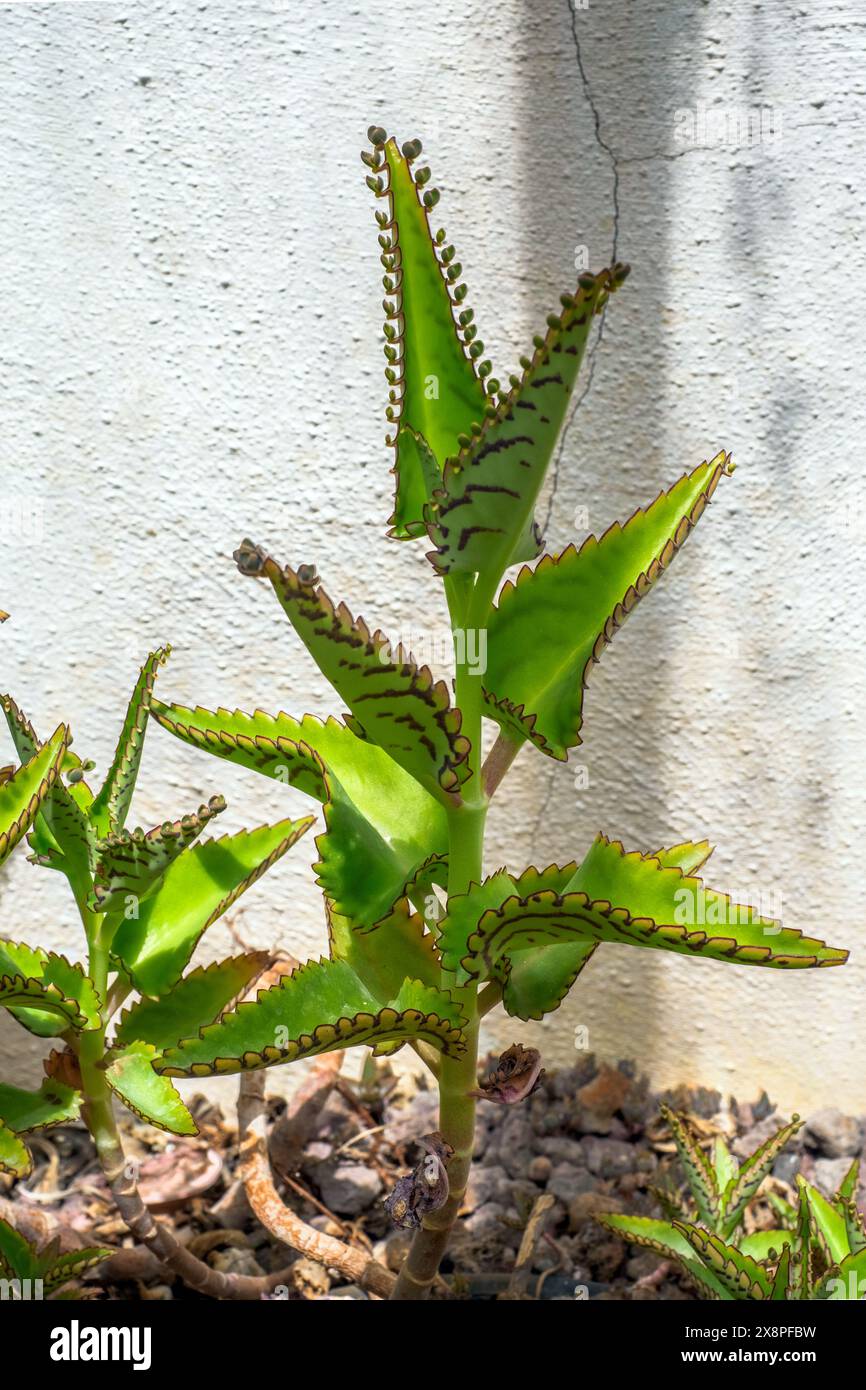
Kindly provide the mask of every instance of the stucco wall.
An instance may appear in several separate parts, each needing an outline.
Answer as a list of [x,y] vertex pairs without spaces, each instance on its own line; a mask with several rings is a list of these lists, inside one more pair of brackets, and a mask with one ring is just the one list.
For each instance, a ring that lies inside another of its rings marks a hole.
[[[323,711],[339,709],[271,600],[236,575],[229,552],[246,533],[294,561],[315,562],[330,588],[387,629],[441,631],[441,594],[421,551],[382,539],[391,486],[384,440],[378,245],[358,154],[369,121],[424,141],[486,343],[506,373],[583,260],[629,259],[633,278],[612,306],[584,374],[585,401],[567,433],[544,505],[552,549],[567,543],[581,508],[597,532],[725,444],[741,466],[670,573],[605,656],[588,692],[583,790],[569,768],[524,751],[494,816],[489,866],[570,859],[602,828],[638,848],[707,834],[719,845],[710,881],[781,904],[785,921],[854,949],[845,971],[780,974],[611,948],[600,953],[566,1006],[539,1028],[493,1022],[490,1041],[538,1040],[550,1061],[568,1061],[579,1024],[600,1053],[635,1056],[660,1083],[689,1078],[751,1095],[763,1084],[784,1106],[863,1105],[866,1053],[864,924],[864,516],[857,483],[865,424],[862,386],[864,101],[857,19],[850,6],[725,6],[665,0],[553,3],[266,4],[76,3],[3,6],[2,372],[3,578],[2,680],[44,732],[70,719],[78,747],[105,769],[139,660],[160,640],[175,646],[161,694],[192,703]],[[303,808],[289,791],[186,750],[156,728],[149,733],[133,820],[149,825],[224,790],[228,830]],[[308,837],[233,915],[244,934],[317,954],[325,939]],[[16,856],[0,882],[2,932],[74,951],[79,938],[61,880]],[[25,1076],[38,1068],[7,1025],[0,1036]],[[214,957],[233,947],[222,922],[206,944]]]

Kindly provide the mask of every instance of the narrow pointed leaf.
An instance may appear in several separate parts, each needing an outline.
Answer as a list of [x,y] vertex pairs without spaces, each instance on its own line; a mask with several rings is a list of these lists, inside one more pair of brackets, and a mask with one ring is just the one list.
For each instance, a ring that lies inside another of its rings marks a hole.
[[581,742],[584,691],[590,672],[626,618],[666,569],[698,521],[721,478],[731,469],[729,457],[722,452],[660,495],[646,511],[638,509],[625,525],[616,522],[598,539],[591,535],[577,551],[572,545],[557,557],[545,556],[533,570],[525,568],[503,587],[487,626],[486,714],[518,738],[529,738],[543,753],[564,761],[568,750]]
[[803,1186],[809,1206],[812,1221],[833,1263],[840,1263],[851,1253],[845,1220],[812,1184],[804,1181]]
[[80,1278],[87,1271],[114,1255],[117,1251],[104,1247],[87,1247],[62,1254],[47,1268],[43,1276],[45,1294],[51,1294],[71,1280]]
[[584,353],[593,319],[625,277],[626,268],[618,266],[599,274],[582,276],[575,295],[552,321],[547,333],[525,365],[522,376],[485,419],[481,431],[444,463],[442,488],[437,491],[428,512],[429,534],[436,548],[428,555],[439,573],[484,571],[499,575],[525,546],[526,533],[565,416]]
[[142,900],[154,888],[171,863],[195,841],[208,823],[226,807],[222,797],[213,797],[208,805],[202,805],[197,814],[191,814],[173,822],[166,822],[145,833],[142,829],[114,832],[97,842],[95,849],[95,880],[88,905],[95,911],[110,914],[127,907],[130,899]]
[[759,916],[755,909],[732,903],[727,896],[705,888],[702,883],[639,853],[627,854],[621,845],[599,835],[574,878],[584,885],[580,891],[544,889],[526,897],[510,897],[499,906],[478,914],[477,927],[466,936],[466,923],[475,904],[473,898],[449,908],[440,943],[445,969],[462,969],[471,978],[494,978],[503,958],[519,949],[579,939],[667,950],[740,963],[785,968],[825,966],[844,963],[848,954]]
[[607,1228],[630,1242],[653,1250],[664,1258],[671,1258],[677,1261],[711,1297],[723,1301],[731,1301],[734,1296],[723,1282],[704,1264],[682,1232],[670,1222],[652,1218],[606,1213],[598,1215],[597,1219]]
[[707,1225],[714,1228],[719,1217],[720,1207],[720,1194],[714,1169],[706,1152],[700,1145],[687,1122],[666,1106],[661,1106],[661,1113],[668,1124],[700,1218]]
[[195,747],[201,747],[226,760],[250,768],[311,795],[324,804],[326,832],[315,840],[319,851],[318,882],[338,913],[361,925],[372,925],[383,919],[429,860],[440,863],[448,846],[447,820],[442,805],[377,745],[360,739],[340,721],[330,718],[323,722],[308,715],[298,722],[283,713],[273,716],[257,711],[251,715],[240,711],[193,709],[153,701],[152,717],[170,732]]
[[136,1042],[149,1043],[161,1051],[183,1038],[195,1033],[198,1028],[212,1023],[250,987],[266,968],[270,958],[268,952],[251,952],[195,969],[159,999],[141,998],[121,1015],[115,1034],[113,1048],[118,1051]]
[[35,1279],[41,1276],[42,1271],[35,1247],[9,1222],[0,1217],[0,1273],[21,1279]]
[[125,920],[117,930],[113,950],[141,993],[158,997],[171,988],[182,974],[202,934],[254,883],[286,853],[312,824],[312,817],[292,822],[288,820],[193,845],[169,867],[156,889],[141,903],[137,919]]
[[686,842],[652,852],[648,857],[658,860],[664,867],[680,869],[685,875],[693,875],[704,866],[713,853],[713,848],[706,839],[698,842]]
[[725,1193],[737,1173],[739,1164],[722,1135],[718,1135],[714,1137],[711,1153],[711,1160],[715,1176],[717,1189],[721,1195],[721,1214],[724,1215]]
[[743,1217],[747,1206],[765,1178],[770,1172],[776,1159],[791,1139],[802,1127],[803,1122],[795,1115],[790,1123],[783,1126],[742,1163],[738,1171],[730,1180],[723,1197],[724,1220],[721,1230],[723,1237],[730,1237]]
[[770,1301],[787,1301],[789,1294],[790,1273],[791,1265],[791,1249],[790,1244],[785,1244],[782,1248],[776,1271],[773,1277],[770,1295]]
[[0,1083],[0,1120],[17,1134],[70,1122],[78,1118],[81,1094],[53,1079],[46,1079],[38,1090],[32,1092]]
[[450,996],[417,981],[406,981],[397,996],[383,1009],[345,961],[310,961],[271,989],[260,992],[255,1002],[245,1002],[211,1027],[169,1049],[156,1064],[159,1071],[170,1076],[201,1076],[261,1068],[349,1046],[415,1038],[427,1041],[453,1057],[463,1051],[462,1030],[465,1020]]
[[28,830],[57,780],[69,738],[68,728],[61,724],[49,742],[0,786],[0,863],[2,863]]
[[362,618],[355,619],[344,603],[336,607],[321,586],[303,583],[290,567],[284,567],[246,540],[235,554],[241,572],[268,578],[283,608],[317,665],[352,711],[351,728],[361,739],[368,739],[386,751],[403,768],[446,803],[468,776],[469,741],[460,733],[461,713],[450,704],[446,682],[436,681],[427,667],[418,665],[400,646],[393,650],[382,632],[371,633]]
[[812,1295],[813,1273],[813,1249],[812,1214],[804,1181],[798,1178],[798,1205],[791,1254],[789,1280],[789,1296],[796,1301],[809,1299]]
[[25,1145],[14,1131],[0,1120],[0,1173],[7,1173],[15,1177],[24,1177],[30,1172],[31,1160],[29,1152]]
[[446,246],[444,235],[432,236],[422,191],[415,183],[412,169],[413,157],[405,158],[392,138],[375,154],[384,176],[378,192],[388,210],[386,219],[379,218],[388,293],[389,321],[386,325],[389,380],[394,383],[388,417],[395,425],[396,460],[394,470],[397,484],[391,535],[403,538],[425,534],[423,515],[431,492],[425,464],[419,459],[412,433],[422,435],[433,456],[438,476],[445,459],[458,452],[458,438],[484,417],[487,395],[468,354],[454,313],[468,314],[465,299],[454,299],[453,248]]
[[839,1203],[846,1205],[856,1198],[859,1182],[860,1159],[858,1155],[852,1162],[836,1194],[835,1200]]
[[769,1298],[771,1291],[771,1282],[766,1272],[758,1262],[712,1233],[690,1223],[673,1223],[681,1235],[685,1238],[702,1261],[712,1272],[723,1286],[737,1299],[763,1300]]
[[100,1002],[92,983],[78,964],[70,963],[64,956],[5,940],[0,940],[0,1005],[6,1007],[21,1024],[31,1032],[41,1037],[58,1036],[70,1026],[77,1031],[96,1028],[99,1024]]
[[153,1045],[143,1042],[134,1042],[126,1047],[120,1055],[111,1054],[106,1078],[112,1090],[127,1107],[141,1119],[159,1128],[176,1134],[193,1135],[198,1133],[198,1127],[169,1078],[156,1072],[152,1064],[157,1052]]
[[168,658],[171,648],[166,647],[150,654],[142,667],[131,697],[115,753],[104,783],[94,800],[91,811],[92,821],[102,835],[123,829],[132,798],[143,748],[150,702],[158,669]]

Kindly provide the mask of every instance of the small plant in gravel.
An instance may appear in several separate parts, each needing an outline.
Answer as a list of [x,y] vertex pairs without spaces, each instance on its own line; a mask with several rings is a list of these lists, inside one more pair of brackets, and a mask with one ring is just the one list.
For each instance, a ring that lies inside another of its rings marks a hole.
[[[545,554],[535,512],[593,327],[627,277],[625,264],[580,275],[504,387],[484,354],[454,248],[428,218],[439,200],[415,140],[400,148],[375,126],[364,158],[375,195],[385,294],[385,349],[396,493],[390,535],[403,543],[425,538],[448,612],[455,673],[453,686],[327,594],[311,564],[291,568],[248,539],[234,553],[240,573],[269,585],[301,641],[348,711],[342,718],[191,708],[154,699],[153,680],[165,654],[154,652],[141,671],[108,775],[94,794],[64,726],[43,746],[11,698],[3,703],[21,766],[0,784],[0,856],[28,832],[35,862],[66,876],[81,918],[87,951],[81,963],[11,939],[0,942],[0,1004],[37,1037],[62,1040],[39,1092],[0,1089],[0,1164],[17,1175],[27,1172],[26,1134],[82,1113],[121,1212],[135,1234],[194,1287],[221,1297],[254,1297],[280,1281],[220,1274],[193,1257],[144,1208],[116,1129],[113,1099],[177,1135],[196,1128],[171,1079],[242,1072],[239,1114],[245,1180],[253,1210],[280,1239],[381,1295],[418,1300],[430,1291],[467,1187],[478,1098],[514,1105],[532,1092],[541,1074],[538,1054],[513,1046],[479,1087],[478,1044],[480,1021],[496,1005],[518,1020],[540,1019],[557,1009],[600,945],[619,945],[781,969],[837,966],[847,954],[739,905],[698,877],[711,851],[705,840],[642,852],[602,834],[571,863],[483,872],[489,804],[522,747],[563,763],[581,742],[586,679],[625,620],[664,573],[733,469],[726,452],[699,464],[630,518],[555,554]],[[398,1279],[363,1253],[307,1225],[279,1200],[267,1166],[262,1069],[364,1043],[381,1056],[409,1043],[428,1066],[439,1089],[439,1130],[424,1136],[422,1159],[388,1203],[395,1219],[415,1232]],[[281,782],[321,804],[325,827],[316,842],[329,945],[326,959],[275,963],[256,951],[203,968],[187,968],[199,938],[309,827],[310,817],[200,843],[202,829],[224,808],[219,798],[177,821],[129,833],[126,823],[149,716],[184,742]],[[484,757],[484,720],[498,731]]]
[[76,1297],[75,1292],[65,1287],[113,1253],[110,1249],[98,1247],[84,1248],[62,1253],[58,1237],[38,1247],[22,1235],[8,1222],[0,1217],[0,1301],[10,1300],[23,1301],[56,1298]]
[[788,1211],[785,1203],[777,1206],[790,1220],[786,1228],[743,1230],[746,1213],[781,1151],[803,1125],[796,1115],[740,1164],[721,1135],[715,1135],[708,1153],[687,1120],[662,1106],[662,1114],[669,1124],[686,1178],[690,1200],[679,1205],[671,1192],[654,1189],[666,1219],[601,1212],[597,1218],[605,1227],[634,1244],[649,1249],[682,1266],[705,1297],[724,1300],[852,1300],[866,1294],[866,1231],[855,1201],[859,1176],[859,1159],[855,1159],[832,1202],[802,1177],[798,1177],[798,1205]]

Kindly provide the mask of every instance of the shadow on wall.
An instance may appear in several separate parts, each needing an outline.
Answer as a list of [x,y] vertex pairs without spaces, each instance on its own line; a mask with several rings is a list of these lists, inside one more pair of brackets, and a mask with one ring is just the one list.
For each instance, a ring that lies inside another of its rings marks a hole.
[[[526,283],[526,306],[536,323],[584,268],[596,270],[619,259],[632,263],[631,280],[611,304],[590,346],[539,514],[546,531],[546,548],[554,553],[644,506],[683,472],[682,457],[672,461],[659,446],[669,370],[664,327],[670,299],[669,158],[653,157],[671,150],[676,110],[693,106],[695,58],[701,47],[701,15],[690,5],[616,3],[601,5],[562,0],[553,7],[524,6],[525,97],[518,124],[527,138],[521,256],[532,272]],[[585,743],[573,751],[567,767],[524,751],[522,775],[533,779],[529,803],[540,808],[523,847],[527,859],[541,865],[580,856],[601,828],[633,848],[651,849],[646,836],[656,834],[658,844],[675,839],[666,794],[664,740],[669,737],[670,616],[657,593],[634,618],[644,638],[622,663],[611,708],[612,681],[590,683],[585,710]],[[654,983],[667,963],[649,951],[641,959],[641,1033],[649,1041],[664,1021]],[[564,1059],[569,1043],[552,1033],[551,1051]]]

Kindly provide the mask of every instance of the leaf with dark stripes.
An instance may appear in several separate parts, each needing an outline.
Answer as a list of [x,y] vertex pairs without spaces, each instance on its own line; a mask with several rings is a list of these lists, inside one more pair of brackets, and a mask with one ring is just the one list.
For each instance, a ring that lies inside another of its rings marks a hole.
[[100,1002],[92,982],[85,974],[81,966],[70,962],[64,956],[7,940],[0,940],[0,1003],[29,1031],[41,1037],[59,1036],[70,1027],[78,1031],[98,1028],[100,1020]]
[[130,897],[140,901],[154,888],[171,863],[193,843],[211,820],[226,808],[223,797],[212,797],[208,805],[202,805],[197,813],[189,814],[173,822],[166,822],[146,832],[139,828],[131,832],[124,830],[113,832],[96,843],[94,882],[88,905],[95,911],[109,914],[127,909]]
[[771,1281],[766,1271],[755,1259],[743,1253],[714,1234],[690,1223],[673,1222],[674,1228],[686,1239],[703,1263],[735,1299],[765,1300],[771,1296]]
[[701,1146],[685,1118],[678,1115],[666,1105],[661,1105],[661,1114],[669,1126],[684,1171],[701,1220],[714,1229],[720,1214],[720,1193],[714,1169],[707,1154]]
[[18,1135],[60,1124],[69,1123],[77,1119],[82,1098],[81,1093],[52,1078],[46,1078],[38,1090],[30,1091],[0,1083],[0,1120]]
[[69,739],[69,730],[62,724],[47,743],[0,785],[0,864],[4,861],[29,829],[57,780]]
[[165,647],[150,654],[142,667],[131,697],[113,760],[101,789],[94,799],[91,809],[91,819],[101,836],[123,828],[132,798],[143,748],[150,702],[158,669],[168,658],[171,648]]
[[722,1196],[722,1210],[724,1218],[720,1232],[726,1238],[732,1234],[741,1221],[747,1206],[765,1178],[770,1172],[777,1158],[791,1139],[802,1127],[803,1122],[796,1114],[790,1123],[783,1126],[742,1163],[738,1171],[730,1180]]

